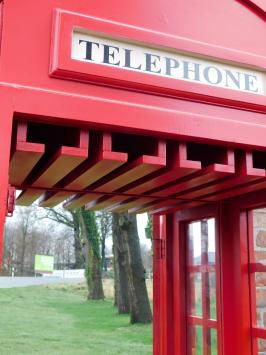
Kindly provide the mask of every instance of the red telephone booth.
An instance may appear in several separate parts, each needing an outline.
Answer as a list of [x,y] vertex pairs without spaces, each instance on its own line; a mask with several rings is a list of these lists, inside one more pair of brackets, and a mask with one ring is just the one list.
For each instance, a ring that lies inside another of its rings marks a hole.
[[265,120],[266,94],[266,6],[264,0],[143,1],[23,0],[0,1],[1,18],[0,55],[0,168],[0,233],[2,237],[5,217],[13,212],[14,188],[22,190],[16,201],[17,205],[29,205],[39,198],[39,206],[54,206],[64,201],[66,209],[85,205],[89,209],[106,209],[110,211],[148,212],[154,214],[154,354],[181,355],[266,355],[266,220],[264,208],[266,204],[266,125]]

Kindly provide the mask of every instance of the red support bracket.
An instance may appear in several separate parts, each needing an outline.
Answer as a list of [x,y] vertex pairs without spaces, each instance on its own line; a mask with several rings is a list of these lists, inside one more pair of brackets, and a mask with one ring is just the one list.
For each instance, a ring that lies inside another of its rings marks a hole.
[[12,217],[15,208],[16,190],[15,188],[9,185],[7,195],[6,215],[8,217]]

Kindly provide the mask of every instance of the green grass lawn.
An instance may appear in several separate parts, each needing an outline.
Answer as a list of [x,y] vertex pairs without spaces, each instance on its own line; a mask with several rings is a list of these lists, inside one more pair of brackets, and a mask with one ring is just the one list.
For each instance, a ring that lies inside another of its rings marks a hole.
[[26,354],[67,355],[86,354],[91,355],[144,354],[152,354],[152,343],[151,326],[139,325],[130,325],[128,316],[117,315],[117,310],[113,307],[112,300],[102,301],[87,301],[84,292],[76,287],[55,287],[39,286],[34,287],[0,290],[0,355]]

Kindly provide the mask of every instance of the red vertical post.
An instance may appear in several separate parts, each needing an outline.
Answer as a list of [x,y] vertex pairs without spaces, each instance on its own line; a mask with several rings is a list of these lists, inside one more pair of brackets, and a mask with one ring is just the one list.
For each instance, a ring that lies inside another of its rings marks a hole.
[[4,106],[7,102],[6,98],[1,97],[1,106],[0,129],[0,270],[2,269],[3,255],[3,248],[4,226],[7,209],[8,178],[9,161],[11,140],[12,128],[12,113],[10,108]]
[[160,336],[160,294],[159,292],[161,284],[160,271],[160,267],[159,250],[158,245],[160,242],[160,217],[157,215],[153,217],[153,355],[160,355],[160,350],[161,346],[160,345],[161,341]]
[[178,354],[186,354],[187,352],[186,344],[187,340],[186,317],[186,277],[185,272],[186,254],[185,256],[186,250],[185,245],[186,231],[185,224],[181,222],[178,218],[178,214],[174,214],[172,222],[173,222],[173,227],[172,252],[173,256],[172,263],[172,269],[173,275],[172,279],[173,287],[173,299],[172,303],[173,309],[173,324],[172,328],[173,336],[173,346],[174,348],[173,355]]
[[[168,355],[172,354],[168,350],[168,334],[167,330],[168,322],[168,292],[169,292],[167,282],[167,265],[166,235],[166,216],[154,216],[153,219],[153,286],[153,355]],[[171,288],[170,284],[169,288]]]
[[174,338],[175,340],[177,330],[175,329],[174,322],[174,295],[173,291],[174,285],[174,261],[176,257],[174,253],[174,247],[173,249],[174,240],[176,237],[174,233],[174,214],[172,213],[165,216],[165,225],[163,238],[165,241],[166,247],[164,268],[165,289],[165,305],[166,309],[165,320],[165,339],[166,343],[165,346],[165,350],[167,355],[175,355],[176,353],[174,347]]
[[248,271],[248,247],[247,224],[247,219],[246,212],[241,210],[235,205],[229,201],[221,204],[220,217],[221,264],[222,272],[221,271],[222,286],[221,290],[222,308],[223,338],[223,342],[224,354],[229,355],[234,355],[239,354],[244,355],[248,355],[252,354],[251,343],[250,310],[250,301]]

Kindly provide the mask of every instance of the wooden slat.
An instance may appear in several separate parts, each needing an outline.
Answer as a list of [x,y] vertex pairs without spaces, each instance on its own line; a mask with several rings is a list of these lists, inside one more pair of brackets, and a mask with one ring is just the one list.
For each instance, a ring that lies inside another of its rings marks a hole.
[[12,185],[21,185],[37,163],[43,155],[46,147],[42,144],[27,142],[27,122],[17,122],[16,142],[14,144],[14,149],[11,153],[11,156],[9,168],[9,183]]
[[259,169],[254,167],[252,152],[242,152],[237,156],[236,167],[236,174],[233,176],[227,177],[219,180],[207,182],[206,184],[199,186],[196,185],[195,187],[183,193],[178,194],[177,196],[182,196],[183,198],[192,199],[203,198],[203,196],[209,194],[218,192],[222,190],[233,188],[241,184],[256,181],[266,176],[266,172],[265,169]]
[[80,136],[79,147],[72,147],[64,146],[58,149],[58,150],[44,165],[39,168],[34,177],[30,177],[32,181],[31,186],[35,187],[39,187],[43,189],[38,190],[34,189],[28,189],[23,191],[18,197],[16,201],[17,205],[22,205],[27,206],[33,203],[44,192],[43,188],[49,188],[52,187],[60,180],[80,164],[87,158],[88,154],[88,131],[81,131]]
[[[110,133],[106,133],[104,132],[97,136],[92,147],[91,146],[88,160],[86,161],[65,179],[57,184],[56,187],[77,190],[84,190],[97,181],[127,162],[128,157],[126,153],[112,151],[112,137]],[[73,195],[73,193],[61,191],[63,192],[49,192],[43,195],[39,205],[43,207],[53,207]],[[95,198],[98,197],[94,195]]]
[[[187,145],[184,143],[180,143],[176,142],[175,146],[173,147],[169,153],[171,155],[169,163],[163,171],[160,171],[158,175],[146,181],[126,190],[127,193],[134,194],[139,194],[146,193],[148,194],[155,189],[166,184],[181,178],[189,175],[201,169],[201,163],[198,161],[193,161],[188,159],[187,154]],[[128,210],[136,205],[135,201],[139,201],[136,203],[141,204],[150,202],[154,200],[154,198],[143,197],[139,199],[135,198],[130,198],[118,196],[113,198],[113,206],[110,206],[108,210],[113,211],[119,212]]]
[[166,144],[164,140],[158,140],[154,148],[156,156],[144,155],[125,165],[97,183],[93,190],[100,193],[96,195],[92,194],[79,194],[75,196],[69,201],[66,201],[65,208],[76,208],[85,205],[87,209],[100,209],[104,208],[113,202],[109,202],[109,196],[103,193],[117,191],[127,185],[164,167],[166,163]]
[[166,146],[165,141],[158,141],[157,151],[158,155],[154,156],[144,155],[129,163],[117,170],[114,174],[110,175],[104,180],[100,182],[98,186],[93,190],[96,192],[102,192],[95,199],[95,195],[91,194],[79,195],[75,196],[72,200],[66,203],[66,208],[73,208],[73,203],[75,207],[84,205],[84,201],[87,209],[102,209],[113,203],[110,201],[109,203],[109,196],[105,196],[104,192],[112,192],[116,191],[129,184],[160,169],[165,166],[166,162],[166,156],[165,152]]
[[[186,177],[180,181],[170,185],[170,186],[161,188],[160,190],[149,193],[151,197],[157,196],[162,197],[180,197],[184,198],[185,193],[192,188],[200,188],[200,186],[209,183],[213,183],[227,176],[233,175],[235,172],[235,164],[234,153],[231,149],[225,150],[225,164],[217,164],[215,163],[208,166],[193,174]],[[161,200],[149,202],[143,205],[139,204],[137,199],[136,201],[136,205],[131,207],[130,212],[133,213],[143,213],[143,211],[150,211],[154,209],[153,206],[159,204]]]

